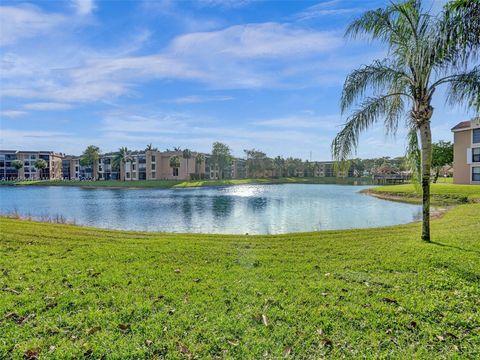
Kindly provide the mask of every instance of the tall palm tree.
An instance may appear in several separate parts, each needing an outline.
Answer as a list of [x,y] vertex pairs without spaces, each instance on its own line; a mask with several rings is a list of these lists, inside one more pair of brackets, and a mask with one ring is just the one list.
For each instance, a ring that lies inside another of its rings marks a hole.
[[34,166],[39,172],[39,178],[41,179],[44,174],[43,175],[43,171],[46,167],[47,169],[47,162],[43,159],[38,159],[34,162]]
[[89,145],[84,151],[81,156],[80,161],[80,165],[83,166],[91,167],[92,171],[92,175],[94,178],[98,176],[97,171],[98,162],[100,158],[100,148],[94,145]]
[[[180,157],[176,155],[170,157],[169,162],[170,167],[173,169],[177,169],[179,168],[181,164]],[[178,172],[177,175],[178,177]]]
[[205,158],[204,154],[198,153],[195,157],[195,163],[196,167],[195,171],[197,175],[198,174],[200,166],[205,162]]
[[17,179],[18,177],[18,171],[24,167],[24,162],[22,160],[16,159],[11,162],[11,165],[16,169],[17,173]]
[[126,175],[125,166],[127,162],[130,162],[134,159],[131,155],[131,151],[126,147],[121,147],[115,155],[113,159],[112,165],[116,168],[118,168],[121,172],[121,166],[122,164],[124,168],[123,181],[126,181]]
[[[388,46],[389,54],[387,59],[374,61],[371,65],[364,66],[354,71],[346,78],[341,99],[341,109],[343,114],[353,107],[356,107],[332,143],[332,152],[336,160],[346,160],[357,146],[360,133],[382,119],[387,132],[395,134],[400,122],[404,117],[408,133],[408,145],[407,153],[416,164],[420,164],[423,210],[422,240],[430,241],[430,177],[432,154],[431,121],[433,113],[432,100],[435,92],[439,86],[446,85],[447,100],[450,105],[461,103],[480,112],[480,66],[473,64],[478,58],[479,44],[474,37],[460,37],[453,34],[466,32],[461,21],[452,22],[447,10],[435,15],[424,12],[420,0],[409,0],[402,2],[393,2],[385,8],[369,11],[351,23],[346,32],[347,36],[369,35],[372,39],[379,40]],[[356,102],[362,98],[361,104]]]
[[182,156],[186,161],[187,175],[189,171],[189,159],[193,158],[192,157],[192,153],[191,150],[187,149],[184,149],[182,153]]

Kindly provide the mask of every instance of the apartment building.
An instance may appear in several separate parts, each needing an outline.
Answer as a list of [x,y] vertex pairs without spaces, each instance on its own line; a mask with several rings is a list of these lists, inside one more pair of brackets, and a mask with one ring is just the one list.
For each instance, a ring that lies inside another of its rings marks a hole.
[[[6,180],[17,179],[28,179],[32,180],[49,179],[62,179],[62,160],[65,155],[51,151],[29,151],[7,150],[0,150],[0,179]],[[43,159],[46,163],[46,167],[43,169],[37,169],[35,166],[35,162],[39,159]],[[13,165],[15,160],[20,160],[23,166],[19,169],[16,169]]]
[[[201,164],[197,163],[196,158],[199,153],[192,151],[190,159],[183,158],[183,151],[167,151],[149,150],[133,151],[129,153],[130,160],[115,167],[114,160],[118,153],[113,152],[101,154],[99,160],[90,165],[82,165],[80,156],[62,154],[50,151],[32,151],[0,150],[0,179],[10,180],[21,179],[54,179],[77,180],[123,180],[128,181],[161,179],[166,180],[213,179],[240,179],[247,178],[246,159],[234,158],[231,164],[220,170],[217,164],[212,161],[212,156],[208,154],[203,154],[205,160]],[[311,162],[307,170],[304,163],[297,164],[294,169],[289,169],[290,176],[338,177],[352,176],[351,171],[345,172],[336,171],[333,161]],[[282,176],[282,171],[274,169],[263,170],[262,174],[257,174],[258,177],[267,177]],[[38,158],[46,160],[47,167],[40,171],[33,166]],[[18,170],[13,166],[12,162],[17,159],[22,161],[23,167]],[[178,167],[171,167],[171,160],[175,156],[178,160]]]
[[314,177],[331,177],[335,176],[335,168],[334,163],[335,162],[332,161],[328,162],[314,162]]
[[[191,158],[183,158],[183,151],[168,151],[164,152],[148,150],[146,151],[138,151],[130,153],[132,160],[120,165],[119,178],[126,181],[162,179],[165,180],[189,180],[197,175],[205,173],[205,163],[199,164],[196,161],[197,152],[191,152]],[[172,167],[170,163],[172,157],[178,157],[180,167]]]
[[454,183],[459,184],[480,184],[480,116],[469,121],[461,122],[452,128],[454,135],[454,158],[453,169]]

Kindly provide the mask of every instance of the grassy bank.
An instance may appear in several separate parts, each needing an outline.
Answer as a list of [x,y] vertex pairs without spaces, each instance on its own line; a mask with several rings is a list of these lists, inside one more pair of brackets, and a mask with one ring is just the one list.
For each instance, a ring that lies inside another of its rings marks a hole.
[[316,359],[326,357],[369,358],[480,358],[480,221],[480,204],[464,204],[456,207],[432,223],[433,243],[419,241],[420,227],[419,223],[385,228],[268,236],[182,235],[110,231],[67,225],[58,225],[2,218],[0,225],[0,358],[17,358],[38,353],[43,358],[89,357],[96,358],[279,358],[283,357]]
[[98,188],[179,188],[198,187],[221,186],[252,184],[286,184],[290,183],[307,184],[371,184],[372,180],[369,178],[337,178],[333,177],[323,178],[302,178],[293,177],[289,178],[259,179],[242,179],[220,180],[151,180],[129,181],[107,180],[109,181],[63,181],[59,180],[45,181],[0,181],[0,185],[11,186],[76,186]]
[[[432,204],[446,205],[473,202],[480,202],[480,186],[476,185],[460,185],[449,183],[437,183],[435,184],[431,184],[431,198]],[[404,184],[406,185],[384,186],[367,190],[366,192],[383,198],[410,202],[419,203],[421,202],[421,189],[417,188],[412,184]]]

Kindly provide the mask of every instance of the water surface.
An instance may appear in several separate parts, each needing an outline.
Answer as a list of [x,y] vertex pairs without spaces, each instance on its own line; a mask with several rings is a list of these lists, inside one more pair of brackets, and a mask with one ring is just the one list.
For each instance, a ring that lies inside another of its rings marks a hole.
[[324,230],[375,227],[407,223],[417,219],[421,213],[420,206],[382,200],[359,193],[365,186],[290,184],[281,185],[245,185],[209,188],[171,189],[84,189],[76,187],[0,187],[0,213],[13,213],[40,218],[63,216],[66,220],[78,224],[104,228],[149,231],[242,234],[272,234]]

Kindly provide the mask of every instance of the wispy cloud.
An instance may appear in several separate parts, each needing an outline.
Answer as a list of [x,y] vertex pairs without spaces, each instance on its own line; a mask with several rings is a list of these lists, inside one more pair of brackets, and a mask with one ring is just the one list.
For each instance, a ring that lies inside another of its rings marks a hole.
[[332,32],[324,32],[304,29],[285,24],[273,23],[261,23],[257,24],[236,25],[219,31],[193,33],[180,36],[173,41],[170,50],[173,54],[183,55],[188,54],[212,57],[216,55],[241,59],[247,59],[270,58],[279,56],[283,58],[297,58],[309,55],[327,52],[340,46],[343,42],[340,34]]
[[35,6],[30,4],[23,4],[16,6],[0,6],[0,45],[2,47],[14,44],[19,40],[38,36],[53,29],[66,21],[66,17],[62,15],[53,13],[47,13]]
[[254,125],[265,127],[283,128],[302,129],[321,129],[332,130],[336,129],[341,122],[341,115],[328,115],[316,116],[308,112],[278,118],[263,120],[258,120],[251,123]]
[[82,15],[87,15],[93,12],[95,8],[95,4],[94,0],[72,0],[73,5],[76,10],[77,14]]
[[26,109],[33,110],[67,110],[72,108],[71,104],[62,103],[46,102],[42,102],[38,103],[31,103],[24,105],[25,110]]
[[18,110],[3,110],[1,111],[0,112],[0,117],[13,118],[20,117],[25,115],[28,114],[27,112]]
[[211,95],[212,96],[200,95],[190,95],[192,96],[188,96],[180,97],[167,101],[179,104],[187,104],[204,103],[208,102],[225,101],[229,101],[235,99],[231,96]]
[[198,4],[201,6],[210,7],[235,8],[239,8],[248,5],[254,1],[255,0],[198,0]]
[[[300,68],[315,58],[327,56],[332,50],[337,49],[344,43],[339,33],[300,29],[291,25],[275,23],[261,23],[231,26],[222,30],[192,33],[178,36],[162,51],[156,54],[140,56],[98,55],[94,57],[85,56],[83,63],[65,67],[59,72],[58,67],[49,69],[45,62],[34,64],[26,58],[11,54],[1,63],[4,69],[3,76],[17,80],[5,85],[1,95],[14,97],[35,98],[58,102],[71,102],[92,101],[111,98],[131,93],[136,86],[143,81],[175,79],[196,81],[217,89],[231,89],[276,87],[289,78],[288,69],[295,60],[295,68]],[[185,101],[195,102],[203,99],[190,98]],[[18,75],[25,77],[23,83],[18,81]],[[80,52],[76,62],[83,59]],[[265,61],[271,61],[271,65],[265,66]],[[46,77],[39,80],[39,73]],[[18,66],[23,61],[25,66]]]
[[295,19],[300,20],[309,20],[325,16],[330,16],[345,15],[357,13],[364,11],[364,9],[360,7],[340,7],[343,5],[341,1],[337,0],[328,1],[319,3],[315,5],[309,7],[294,16]]

